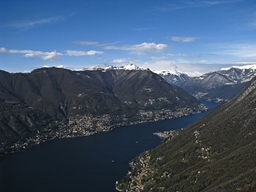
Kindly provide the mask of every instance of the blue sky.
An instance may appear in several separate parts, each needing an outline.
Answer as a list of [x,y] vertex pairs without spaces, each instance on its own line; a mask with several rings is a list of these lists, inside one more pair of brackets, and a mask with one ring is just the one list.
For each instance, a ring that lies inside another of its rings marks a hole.
[[250,64],[256,64],[256,0],[158,0],[76,0],[71,1],[63,0],[24,0],[20,1],[14,0],[0,0],[0,69],[11,72],[24,72],[45,66],[61,66],[71,69],[77,69],[86,67],[110,65],[120,66],[131,63],[154,70],[166,70],[177,67],[181,70],[190,74],[197,72],[204,73],[231,65]]

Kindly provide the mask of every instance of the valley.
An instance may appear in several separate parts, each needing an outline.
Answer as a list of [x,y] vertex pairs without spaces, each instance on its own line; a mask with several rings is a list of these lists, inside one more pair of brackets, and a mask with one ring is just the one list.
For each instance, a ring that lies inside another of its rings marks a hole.
[[[115,183],[121,179],[130,170],[128,162],[145,151],[153,148],[162,143],[162,139],[153,134],[156,132],[162,132],[170,130],[177,130],[184,127],[207,114],[209,112],[203,112],[197,114],[166,120],[119,127],[110,131],[99,133],[85,137],[77,137],[58,139],[57,138],[9,155],[0,161],[0,187],[1,191],[8,191],[17,192],[21,190],[31,192],[59,191],[68,192],[68,191],[79,192],[83,189],[90,191],[97,192],[106,191],[110,192],[115,191]],[[214,103],[204,102],[210,110],[219,104]]]
[[76,71],[54,68],[45,68],[37,69],[29,73],[18,73],[12,74],[4,71],[0,71],[0,103],[1,107],[0,128],[1,148],[0,146],[1,158],[9,153],[30,147],[35,144],[56,138],[63,138],[70,137],[85,136],[104,131],[108,131],[116,127],[175,118],[197,113],[207,110],[206,106],[203,105],[197,100],[182,89],[176,86],[169,84],[156,74],[147,69],[141,69],[132,64],[124,68],[112,69],[114,68]]
[[[253,152],[246,147],[248,145],[253,146],[252,140],[254,133],[254,115],[255,80],[247,81],[255,75],[254,70],[245,71],[238,76],[239,70],[233,68],[207,74],[196,78],[189,77],[177,86],[177,76],[168,75],[168,78],[173,77],[173,81],[167,81],[152,71],[131,64],[127,66],[87,69],[79,71],[73,71],[65,69],[49,68],[41,68],[26,74],[19,73],[13,74],[1,71],[1,129],[0,133],[1,139],[1,146],[0,150],[2,159],[12,153],[27,150],[33,146],[41,145],[47,141],[68,138],[80,138],[84,136],[90,136],[118,128],[140,124],[145,126],[150,122],[157,122],[170,119],[176,119],[182,121],[182,117],[201,113],[208,110],[207,107],[180,87],[187,85],[192,81],[199,92],[204,89],[208,91],[222,89],[233,94],[225,99],[226,103],[220,106],[208,115],[185,128],[183,127],[179,130],[174,130],[167,128],[162,132],[158,129],[150,134],[164,139],[160,145],[143,153],[129,163],[132,169],[124,178],[116,182],[116,190],[121,191],[147,191],[156,187],[158,191],[169,190],[179,190],[190,189],[190,184],[184,182],[182,178],[196,177],[193,185],[196,190],[200,190],[211,187],[215,189],[215,187],[220,188],[226,185],[218,180],[215,181],[216,175],[210,171],[205,171],[208,166],[212,171],[217,169],[210,163],[223,164],[232,152],[234,158],[238,155],[236,151],[240,148],[246,149],[240,161],[245,163],[253,157]],[[235,148],[230,147],[229,143],[233,143],[237,132],[241,132],[239,126],[245,127],[242,135],[250,140],[235,144]],[[250,162],[246,168],[237,171],[237,176],[242,178],[241,173],[244,171],[252,173],[254,164]],[[233,72],[232,80],[236,78],[231,86],[235,91],[229,90],[226,75]],[[208,97],[197,97],[201,99],[221,102],[224,97],[216,100],[213,94],[206,93]],[[198,177],[205,172],[215,176],[205,175],[205,180]],[[235,94],[238,86],[243,90],[239,95]],[[255,185],[250,181],[246,184],[251,189]],[[223,168],[224,179],[230,179]],[[229,135],[226,139],[222,139],[222,135]],[[219,78],[220,74],[224,77],[225,81]],[[240,185],[236,180],[232,181],[236,185]],[[220,131],[221,127],[228,127]],[[174,167],[181,167],[181,171]],[[245,176],[253,180],[254,177]],[[194,89],[192,84],[189,88]],[[241,107],[247,109],[242,111]],[[251,156],[247,156],[250,151]],[[202,170],[197,168],[202,166]],[[111,162],[115,162],[114,158]]]
[[191,0],[173,1],[167,0],[155,1],[115,0],[111,1],[101,0],[47,0],[25,1],[5,0],[0,3],[0,192],[79,192],[83,191],[96,192],[240,192],[256,192],[256,25],[256,0]]

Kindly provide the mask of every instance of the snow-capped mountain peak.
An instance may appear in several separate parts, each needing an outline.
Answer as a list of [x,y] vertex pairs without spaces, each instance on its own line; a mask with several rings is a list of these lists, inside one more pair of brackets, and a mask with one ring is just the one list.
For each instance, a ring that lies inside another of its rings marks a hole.
[[252,65],[248,65],[238,66],[235,66],[224,68],[219,69],[222,70],[227,70],[225,71],[232,69],[232,68],[243,69],[249,69],[256,70],[256,64]]
[[169,70],[155,71],[154,72],[156,73],[166,80],[168,83],[180,86],[181,84],[190,78],[188,75],[180,71],[177,67],[177,66],[174,67]]
[[169,69],[169,70],[155,71],[154,72],[158,74],[164,75],[165,76],[169,74],[180,76],[182,73],[183,75],[183,72],[179,70],[177,66],[175,66]]
[[125,66],[121,66],[120,68],[122,68],[126,70],[139,70],[143,68],[141,68],[136,65],[131,63],[132,64],[129,64]]
[[89,68],[83,68],[83,70],[100,70],[104,71],[109,70],[147,70],[149,69],[142,68],[136,65],[131,63],[132,64],[130,64],[123,66],[111,66],[113,65],[107,66],[100,66]]

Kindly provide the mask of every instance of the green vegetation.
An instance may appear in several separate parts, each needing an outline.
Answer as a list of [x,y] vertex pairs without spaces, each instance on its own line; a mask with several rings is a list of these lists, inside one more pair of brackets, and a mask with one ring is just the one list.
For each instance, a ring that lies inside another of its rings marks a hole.
[[[231,101],[224,104],[213,110],[210,114],[181,131],[177,136],[172,139],[166,140],[158,147],[142,154],[131,163],[132,167],[131,174],[129,174],[117,184],[117,188],[121,191],[180,191],[184,192],[213,191],[256,191],[256,96],[256,79],[239,95]],[[145,174],[140,179],[140,174],[144,171]],[[151,159],[145,163],[142,159]]]
[[0,159],[6,154],[26,148],[46,141],[50,139],[59,138],[81,136],[85,136],[104,131],[109,131],[115,127],[146,122],[156,121],[178,117],[200,112],[207,109],[200,102],[182,89],[169,84],[156,74],[149,70],[127,70],[121,69],[115,70],[111,69],[106,71],[98,70],[73,71],[65,69],[53,68],[42,68],[34,70],[30,73],[10,73],[0,70],[0,141]]

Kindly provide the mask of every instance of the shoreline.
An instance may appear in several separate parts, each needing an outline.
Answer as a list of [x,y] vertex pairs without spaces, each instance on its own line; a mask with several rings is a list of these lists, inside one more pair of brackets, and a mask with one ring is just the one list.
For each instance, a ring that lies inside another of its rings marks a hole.
[[[88,119],[83,119],[78,126],[76,122],[75,124],[70,123],[66,125],[61,125],[56,129],[49,129],[44,132],[37,131],[37,134],[27,138],[18,140],[17,142],[10,144],[1,144],[3,145],[0,149],[0,161],[4,159],[7,156],[14,153],[19,152],[39,144],[55,139],[72,138],[88,136],[103,132],[107,132],[120,127],[138,124],[147,123],[165,120],[183,117],[186,116],[201,113],[209,109],[204,105],[200,105],[197,110],[189,108],[184,109],[180,109],[175,112],[169,111],[171,110],[165,111],[157,112],[156,111],[152,119],[152,114],[145,117],[145,112],[139,114],[141,119],[136,121],[125,121],[118,123],[108,121],[102,121],[104,122],[99,121],[99,117],[96,117],[97,121],[95,127],[92,129],[91,125],[96,122],[91,119],[88,124]],[[85,125],[87,129],[82,129]],[[165,115],[161,114],[165,113]],[[102,118],[105,119],[107,118]]]

